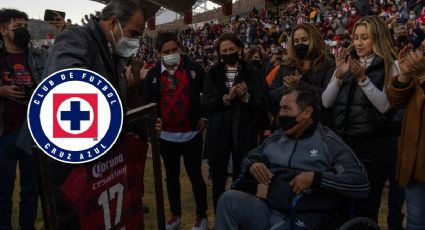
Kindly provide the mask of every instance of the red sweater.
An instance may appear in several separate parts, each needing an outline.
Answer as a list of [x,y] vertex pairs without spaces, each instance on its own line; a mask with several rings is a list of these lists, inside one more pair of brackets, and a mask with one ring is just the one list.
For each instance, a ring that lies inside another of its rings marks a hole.
[[[160,79],[161,85],[161,97],[160,104],[161,114],[161,118],[163,122],[163,131],[174,132],[187,132],[191,131],[190,118],[189,119],[190,109],[190,99],[189,80],[186,71],[182,67],[183,65],[181,61],[179,68],[176,71],[172,77],[167,71],[162,72]],[[170,86],[175,86],[174,89]]]

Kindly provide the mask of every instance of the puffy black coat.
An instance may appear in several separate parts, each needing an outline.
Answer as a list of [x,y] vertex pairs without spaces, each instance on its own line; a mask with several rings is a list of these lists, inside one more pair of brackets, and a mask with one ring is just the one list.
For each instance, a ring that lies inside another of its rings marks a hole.
[[[337,133],[345,137],[378,137],[384,135],[387,121],[387,116],[379,112],[369,100],[353,76],[349,72],[347,77],[345,76],[333,108],[333,116]],[[379,90],[383,90],[385,78],[384,63],[382,58],[376,56],[366,70],[366,75],[370,80]]]

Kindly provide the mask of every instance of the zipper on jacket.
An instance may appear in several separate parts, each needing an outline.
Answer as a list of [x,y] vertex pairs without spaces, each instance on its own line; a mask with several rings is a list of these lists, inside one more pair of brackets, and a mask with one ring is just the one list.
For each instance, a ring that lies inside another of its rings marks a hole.
[[291,163],[292,159],[297,147],[298,139],[297,139],[294,146],[290,156],[289,159],[288,164],[288,168],[291,168]]

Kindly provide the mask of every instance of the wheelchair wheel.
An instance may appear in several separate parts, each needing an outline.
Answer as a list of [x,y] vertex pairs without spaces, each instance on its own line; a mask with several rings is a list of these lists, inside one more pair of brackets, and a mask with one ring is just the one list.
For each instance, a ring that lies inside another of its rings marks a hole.
[[340,230],[380,230],[380,227],[372,220],[368,218],[364,217],[356,217],[358,218],[354,218],[346,222],[341,226],[337,229]]

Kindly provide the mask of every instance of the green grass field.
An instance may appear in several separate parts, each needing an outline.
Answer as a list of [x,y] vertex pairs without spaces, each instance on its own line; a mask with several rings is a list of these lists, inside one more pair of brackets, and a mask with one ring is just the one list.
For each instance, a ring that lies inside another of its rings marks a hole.
[[[145,214],[145,229],[150,230],[157,229],[156,218],[155,197],[152,164],[152,159],[148,157],[145,174],[145,193],[144,202],[150,207],[150,213]],[[183,217],[182,215],[183,225],[182,230],[190,230],[195,218],[195,204],[189,180],[184,170],[183,164],[180,164],[182,168],[181,173],[182,194],[181,195],[182,199]],[[209,223],[209,229],[214,229],[214,220],[211,190],[211,183],[207,178],[207,166],[205,163],[203,166],[204,177],[206,181],[207,185],[209,205],[208,213]],[[13,220],[14,229],[18,229],[19,197],[19,182],[17,180],[14,191],[14,201],[12,221]],[[379,223],[382,229],[386,230],[387,200],[387,189],[385,189],[383,195]],[[36,224],[36,229],[39,230],[44,229],[40,204]],[[165,211],[166,219],[168,219],[169,213],[169,208],[164,179],[163,179]],[[260,187],[260,193],[264,190]],[[163,170],[162,176],[166,175]]]

